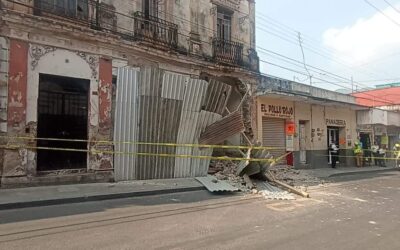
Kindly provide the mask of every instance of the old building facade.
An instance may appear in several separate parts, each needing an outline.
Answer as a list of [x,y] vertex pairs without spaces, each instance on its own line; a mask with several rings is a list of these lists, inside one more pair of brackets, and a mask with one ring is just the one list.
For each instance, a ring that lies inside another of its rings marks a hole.
[[368,108],[357,104],[355,97],[283,79],[267,76],[262,78],[257,93],[257,137],[265,146],[274,147],[272,151],[276,157],[289,153],[287,157],[283,158],[279,163],[291,165],[297,168],[321,168],[330,166],[330,160],[328,148],[331,143],[338,145],[340,150],[340,166],[354,166],[354,159],[352,150],[354,143],[358,138],[359,134],[357,130],[357,112]]
[[[245,119],[245,133],[251,138],[255,121],[252,115],[253,102],[251,97],[258,78],[258,59],[255,49],[255,4],[253,0],[179,0],[175,1],[143,0],[105,0],[101,1],[81,0],[15,0],[1,0],[0,17],[0,79],[1,117],[0,124],[2,145],[0,174],[2,186],[77,181],[103,181],[113,179],[114,159],[113,154],[106,153],[113,151],[113,145],[103,141],[113,141],[114,108],[113,97],[118,88],[117,70],[125,67],[141,69],[147,67],[208,82],[212,80],[224,83],[232,88],[231,94],[226,103],[228,109],[235,110],[244,97],[241,108]],[[52,138],[63,138],[61,142],[48,139]],[[61,151],[66,148],[74,151]]]
[[[393,152],[390,152],[394,145],[400,141],[400,97],[400,87],[396,84],[388,84],[386,85],[377,85],[377,88],[365,91],[357,92],[352,94],[356,99],[358,103],[369,107],[368,110],[359,111],[357,114],[358,126],[360,133],[361,140],[365,142],[369,142],[371,145],[375,143],[388,150],[387,156],[393,157]],[[392,161],[390,164],[394,164]]]

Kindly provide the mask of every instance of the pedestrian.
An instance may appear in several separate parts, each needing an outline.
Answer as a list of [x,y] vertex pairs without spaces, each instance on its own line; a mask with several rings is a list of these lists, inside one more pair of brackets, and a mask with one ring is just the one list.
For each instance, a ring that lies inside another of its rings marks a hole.
[[400,155],[400,143],[396,143],[393,148],[393,152],[395,160],[395,166],[396,168],[400,168],[400,164],[399,166],[400,162],[399,163]]
[[356,163],[357,167],[362,167],[363,161],[363,152],[362,147],[360,142],[356,141],[354,144],[353,151],[356,159]]
[[329,151],[330,149],[331,160],[331,164],[332,168],[336,168],[336,164],[338,160],[339,150],[339,149],[336,145],[336,143],[332,143],[330,146]]
[[379,162],[378,155],[379,146],[376,141],[373,146],[371,148],[372,154],[374,159],[374,163],[377,167]]
[[378,151],[379,162],[379,166],[382,167],[386,167],[386,159],[385,161],[386,155],[386,150],[382,147],[380,147]]

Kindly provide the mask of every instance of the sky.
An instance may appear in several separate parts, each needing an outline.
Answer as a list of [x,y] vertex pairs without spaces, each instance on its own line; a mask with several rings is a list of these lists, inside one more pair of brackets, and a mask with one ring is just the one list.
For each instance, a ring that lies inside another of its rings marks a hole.
[[[333,90],[344,89],[348,91],[364,89],[380,84],[400,82],[400,0],[257,0],[256,4],[257,40],[258,54],[261,60],[260,67],[262,73],[310,84],[310,77],[312,85]],[[367,3],[368,2],[377,7],[379,11]],[[304,54],[303,60],[302,47]]]

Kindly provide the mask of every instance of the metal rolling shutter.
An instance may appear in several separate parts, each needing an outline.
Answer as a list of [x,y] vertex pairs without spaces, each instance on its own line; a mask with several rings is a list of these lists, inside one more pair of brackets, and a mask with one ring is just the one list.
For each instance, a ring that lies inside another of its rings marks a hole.
[[[269,150],[272,155],[276,158],[280,157],[286,153],[286,147],[285,124],[285,119],[280,119],[264,117],[262,119],[263,146],[270,147],[275,147],[280,149]],[[277,163],[280,164],[286,164],[286,156]]]

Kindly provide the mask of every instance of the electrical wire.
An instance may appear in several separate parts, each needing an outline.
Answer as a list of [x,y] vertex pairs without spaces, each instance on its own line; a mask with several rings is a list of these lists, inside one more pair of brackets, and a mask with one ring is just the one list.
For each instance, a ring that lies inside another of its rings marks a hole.
[[367,0],[364,0],[365,4],[366,3],[376,10],[381,14],[387,18],[389,20],[400,28],[400,23],[399,23],[389,16],[384,13],[384,12],[374,5]]
[[386,3],[393,9],[397,12],[400,13],[400,10],[398,9],[392,4],[386,0],[382,0]]
[[[349,88],[342,85],[339,85],[334,82],[328,81],[324,79],[316,77],[316,79],[323,81],[325,82],[323,83],[327,83],[342,87],[348,89],[350,89]],[[295,71],[291,71],[305,76],[309,76],[303,72]],[[121,15],[126,17],[130,17],[130,16],[120,13],[116,11],[111,11],[116,14],[121,14]],[[184,36],[190,38],[190,36],[182,33],[178,33],[179,35]],[[212,43],[208,41],[203,41],[205,40],[201,41],[201,42],[212,45]],[[186,19],[180,18],[178,19],[185,20],[190,23],[195,23],[188,20]],[[274,66],[278,66],[284,69],[288,69],[288,68],[278,65],[276,65]],[[336,75],[327,71],[323,71],[330,74],[328,75]],[[260,61],[271,64],[271,63],[264,60],[260,60]],[[176,15],[170,14],[171,15],[175,17],[177,17]],[[9,1],[12,2],[16,3],[16,1]],[[295,60],[288,57],[286,58],[289,58],[291,60]],[[260,48],[262,49],[264,48],[258,47],[256,48]],[[170,13],[164,12],[167,14],[169,14]],[[343,79],[347,79],[342,77],[341,77]],[[214,31],[212,29],[213,32],[214,35]],[[210,30],[211,30],[211,29],[207,28]],[[318,68],[314,67],[315,68],[317,69]],[[296,42],[295,44],[297,45]]]

